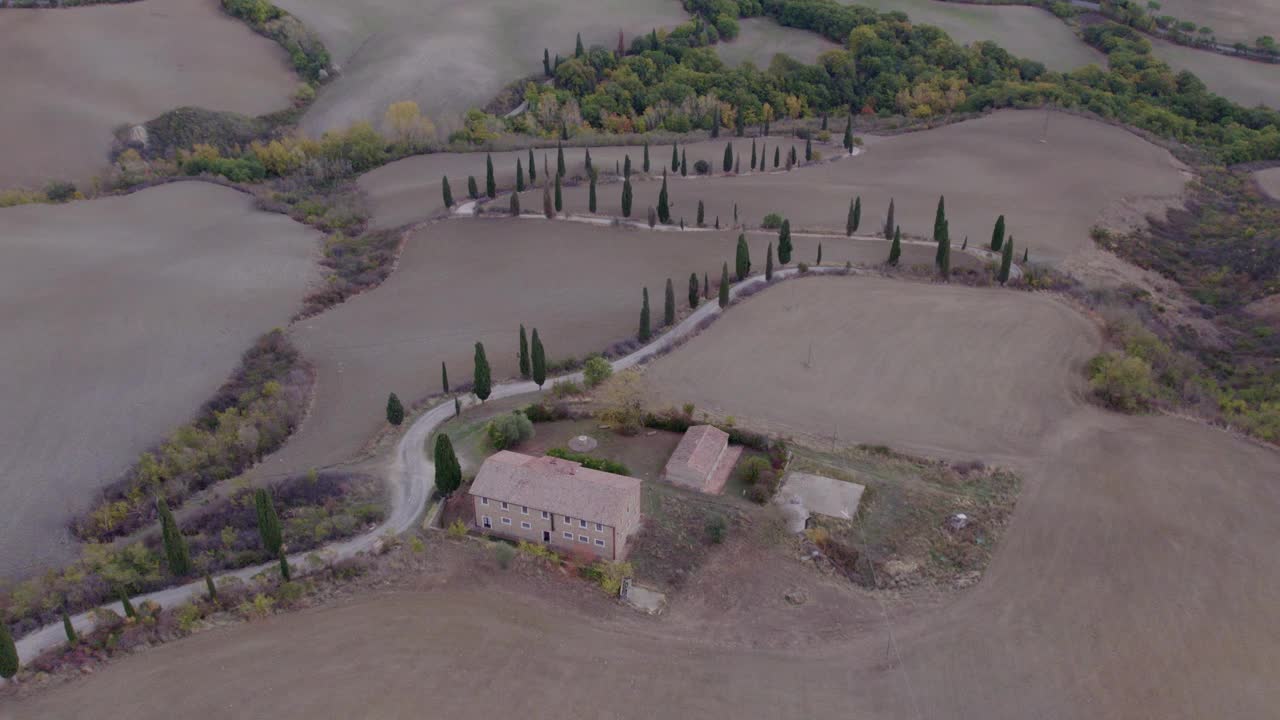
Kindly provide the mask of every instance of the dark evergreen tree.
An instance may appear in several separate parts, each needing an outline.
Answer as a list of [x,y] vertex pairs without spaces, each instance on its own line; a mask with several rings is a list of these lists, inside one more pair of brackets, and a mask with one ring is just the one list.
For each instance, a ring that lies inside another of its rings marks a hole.
[[471,200],[479,198],[479,190],[474,176],[468,176],[468,194]]
[[282,579],[286,582],[291,582],[291,569],[288,562],[287,556],[282,550],[279,554],[279,567]]
[[177,525],[164,497],[156,497],[156,504],[161,526],[162,541],[169,570],[176,577],[186,576],[191,571],[191,564],[187,542]]
[[446,364],[442,360],[441,365],[442,390],[444,394],[448,394],[450,391]]
[[211,602],[217,602],[217,590],[210,572],[205,572],[206,595],[206,599]]
[[727,173],[731,171],[733,167],[733,156],[732,141],[725,146],[723,161],[723,172]]
[[740,282],[746,279],[750,271],[751,264],[749,255],[749,251],[744,234],[740,234],[737,242],[735,258],[735,272],[737,280]]
[[824,112],[821,116],[821,130],[825,131],[828,130],[828,115]]
[[895,213],[894,208],[894,201],[891,197],[891,199],[884,228],[884,237],[888,238],[892,237],[898,226],[894,223],[894,217]]
[[1003,245],[1005,233],[1005,219],[1003,215],[1000,215],[997,220],[993,229],[990,247],[992,251],[1000,251]]
[[755,139],[752,139],[751,152],[750,169],[755,170],[757,166],[757,151]]
[[967,250],[967,243],[968,241],[967,234],[964,238],[962,245],[962,251]]
[[516,183],[516,191],[521,192],[525,190],[525,178],[522,165],[522,160],[517,157],[516,177],[515,175]]
[[644,173],[648,174],[650,171],[650,164],[649,143],[646,141],[643,146],[643,151],[642,168]]
[[386,405],[385,413],[387,422],[394,426],[400,425],[404,418],[404,409],[402,403],[393,391],[389,396]]
[[589,212],[594,213],[597,211],[597,179],[596,174],[593,170],[589,175]]
[[631,214],[632,204],[632,188],[629,178],[625,178],[622,189],[622,212],[623,216],[629,218]]
[[134,607],[126,590],[122,587],[117,587],[117,595],[121,603],[125,618],[136,619],[137,615]]
[[65,635],[69,646],[74,646],[78,644],[78,636],[74,628],[70,616],[64,608],[61,613],[61,617]]
[[254,494],[255,507],[260,538],[264,548],[269,555],[278,555],[283,545],[283,536],[280,521],[269,492],[264,488],[258,488]]
[[[528,151],[528,160],[527,177],[528,185],[531,187],[536,185],[536,171],[534,155],[531,147]],[[517,169],[519,171],[519,165]]]
[[777,169],[780,165],[780,148],[775,146],[775,151],[773,161],[773,167]]
[[680,167],[680,157],[677,144],[673,144],[672,156],[670,170],[674,172],[678,171]]
[[698,227],[704,227],[704,204],[702,200],[699,199],[697,209],[696,222]]
[[667,188],[667,180],[665,172],[660,190],[658,198],[657,216],[659,221],[665,224],[669,224],[671,219],[670,215],[668,189]]
[[557,147],[557,176],[564,176],[566,173],[566,169],[562,144],[558,142]]
[[640,342],[646,343],[651,339],[649,298],[646,286],[643,290],[643,298],[637,337]]
[[443,201],[447,208],[452,208],[454,203],[449,182],[447,176],[444,176],[442,182],[442,187]]
[[449,437],[446,433],[441,432],[436,437],[434,447],[433,458],[435,473],[434,483],[437,491],[440,495],[448,496],[460,487],[462,479],[462,471]]
[[773,245],[771,241],[767,246],[765,272],[766,281],[768,282],[772,280],[774,268],[773,254]]
[[944,227],[946,223],[945,204],[944,196],[940,196],[936,210],[933,232],[933,238],[936,243],[941,240]]
[[590,174],[594,174],[595,169],[592,162],[589,148],[585,148],[584,164],[585,170]]
[[1029,247],[1024,247],[1024,254],[1021,262],[1025,265],[1029,259]]
[[737,203],[734,203],[733,210],[733,219],[735,228],[738,224],[738,207]]
[[815,263],[816,266],[820,266],[822,263],[823,250],[823,246],[820,241],[817,251],[817,255]]
[[535,328],[532,335],[532,378],[540,389],[546,381],[546,368],[545,351],[537,329]]
[[578,32],[575,47],[575,58],[581,58],[584,54],[584,48],[580,32],[579,34]]
[[805,153],[805,162],[811,162],[813,158],[813,154],[811,138],[806,138]]
[[1003,286],[1009,279],[1011,271],[1013,255],[1013,237],[1009,236],[1003,243],[1001,253],[1001,259],[997,279]]
[[544,58],[543,56],[544,73],[546,77],[552,77],[552,70],[549,51],[547,48],[544,48]]
[[486,195],[491,199],[496,197],[496,182],[491,154],[486,156]]
[[938,267],[939,273],[942,279],[949,282],[950,274],[950,253],[951,251],[949,238],[945,230],[940,243],[940,256],[938,259]]
[[901,235],[900,228],[895,228],[892,241],[888,260],[888,264],[894,266],[898,264],[901,253]]
[[461,412],[461,402],[459,397],[455,396],[454,399],[455,417],[459,417]]
[[674,289],[672,281],[669,277],[666,281],[664,303],[664,326],[669,326],[674,323],[675,315],[675,302]]
[[852,124],[852,118],[848,117],[842,143],[845,149],[852,153],[854,145],[851,126]]
[[689,280],[688,291],[688,300],[690,309],[696,309],[699,303],[700,296],[698,279],[695,273],[691,273]]
[[491,395],[491,370],[482,343],[476,342],[474,348],[473,392],[482,403]]
[[718,300],[720,308],[725,308],[729,303],[729,279],[727,263],[723,263],[722,274],[720,282]]
[[719,228],[720,230],[720,223],[718,215],[715,217],[714,224],[714,228],[718,230]]
[[846,235],[851,236],[856,232],[860,223],[861,210],[860,195],[853,201],[851,201],[847,217],[846,226]]
[[688,169],[689,167],[687,161],[687,150],[682,148],[681,153],[680,172],[682,176],[687,176]]
[[512,217],[518,217],[521,213],[520,201],[518,192],[512,192],[510,196],[509,211]]
[[791,232],[789,219],[784,219],[779,230],[778,251],[778,257],[780,264],[785,266],[790,263],[793,248],[791,238]]
[[766,171],[768,154],[767,153],[767,143],[762,142],[761,152],[758,169],[762,172]]
[[562,175],[557,175],[555,180],[554,201],[554,208],[557,213],[563,212],[562,181]]
[[526,379],[530,378],[531,374],[530,349],[525,327],[523,324],[519,324],[518,347],[518,365],[520,376]]
[[0,621],[0,678],[7,680],[13,678],[20,668],[20,663],[16,648],[16,644],[11,633],[6,624]]
[[624,161],[623,170],[623,174],[624,178],[629,178],[631,174],[632,170],[632,166],[629,154],[626,154]]

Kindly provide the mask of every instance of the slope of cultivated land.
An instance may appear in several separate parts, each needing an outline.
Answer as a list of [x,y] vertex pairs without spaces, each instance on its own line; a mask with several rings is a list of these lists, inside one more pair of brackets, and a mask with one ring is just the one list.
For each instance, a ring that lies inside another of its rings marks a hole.
[[1280,167],[1275,167],[1255,172],[1255,178],[1265,193],[1280,201]]
[[75,8],[73,12],[31,9],[0,12],[0,98],[0,126],[5,128],[5,161],[0,170],[0,187],[40,185],[50,179],[85,181],[107,163],[113,128],[122,124],[143,122],[177,106],[190,105],[257,115],[288,107],[297,80],[281,47],[221,12],[217,0],[146,0],[132,3]]
[[[728,232],[656,232],[531,219],[457,219],[432,223],[411,236],[396,271],[384,284],[294,328],[295,341],[319,372],[313,412],[286,446],[262,465],[264,473],[293,472],[348,461],[383,424],[387,394],[393,391],[406,401],[441,391],[440,362],[447,362],[451,382],[458,384],[472,380],[474,342],[484,342],[495,380],[516,375],[518,325],[539,329],[550,362],[605,349],[610,343],[633,336],[638,326],[642,287],[649,288],[654,327],[661,323],[665,279],[672,278],[679,309],[687,307],[687,283],[690,272],[706,273],[717,283],[723,262],[732,264],[736,234]],[[886,251],[882,243],[826,243],[827,257],[878,262]],[[813,258],[817,243],[807,238],[796,238],[796,260]],[[910,247],[903,262],[932,262],[932,249]],[[752,251],[759,269],[769,235],[752,236]]]
[[1038,8],[1022,6],[987,6],[931,0],[839,0],[845,4],[870,6],[883,12],[904,11],[911,22],[939,27],[958,43],[969,44],[979,41],[992,41],[1017,56],[1042,62],[1051,70],[1067,71],[1090,63],[1106,67],[1106,57],[1077,38],[1071,29],[1053,15]]
[[722,42],[716,45],[717,52],[726,64],[735,67],[749,61],[762,68],[767,68],[776,54],[784,54],[805,63],[814,63],[823,51],[839,49],[839,45],[814,32],[782,26],[767,18],[744,18],[739,21],[741,33],[731,42]]
[[[854,716],[880,718],[983,718],[1019,720],[1028,716],[1069,719],[1268,717],[1280,699],[1273,672],[1280,659],[1275,609],[1280,600],[1280,563],[1271,549],[1280,541],[1277,454],[1204,427],[1172,418],[1123,418],[1085,409],[1046,446],[1047,456],[1026,473],[1027,482],[1007,534],[981,584],[939,611],[890,604],[891,623],[865,621],[882,613],[834,593],[812,596],[804,607],[788,607],[775,587],[751,615],[800,626],[806,612],[844,613],[840,641],[810,640],[801,650],[726,643],[678,605],[654,621],[599,602],[568,599],[569,589],[550,586],[503,592],[517,577],[498,573],[483,592],[429,580],[431,590],[376,596],[209,632],[121,660],[96,674],[11,704],[12,718],[87,716],[104,706],[138,719],[246,713],[292,718],[406,715],[427,706],[442,716],[467,714],[484,694],[486,713],[560,717],[564,708],[608,708],[608,717],[647,718],[669,716],[805,718]],[[305,701],[278,688],[307,684]]]
[[654,363],[645,374],[650,390],[665,403],[678,407],[686,401],[722,416],[731,415],[782,434],[855,443],[884,444],[928,453],[951,452],[969,455],[1021,453],[1039,443],[1076,404],[1078,370],[1101,343],[1091,324],[1062,304],[1046,297],[1004,291],[860,278],[814,278],[789,282],[751,299],[684,346]]
[[[373,213],[372,225],[376,228],[393,228],[428,217],[444,209],[442,197],[442,177],[448,176],[455,203],[466,201],[467,176],[475,176],[480,192],[484,192],[486,152],[471,153],[440,153],[415,156],[391,163],[360,176],[358,184],[368,196]],[[593,165],[610,173],[630,155],[636,173],[642,169],[643,146],[635,146],[590,147]],[[499,188],[513,188],[517,157],[527,171],[528,150],[493,153],[495,178]],[[704,140],[680,145],[686,152],[691,166],[698,159],[714,160],[717,173],[721,167],[724,145],[730,138],[719,140]],[[565,148],[566,172],[570,177],[585,176],[585,148]],[[650,148],[651,172],[658,175],[671,164],[671,144],[655,145]],[[549,160],[553,174],[557,156],[555,146],[533,150],[540,184]],[[770,146],[777,144],[785,152],[794,145],[798,153],[803,152],[803,142],[788,138],[769,138]],[[531,206],[526,199],[525,210],[541,209],[540,185]]]
[[1230,44],[1239,41],[1251,46],[1258,37],[1267,35],[1280,40],[1280,4],[1274,0],[1216,0],[1210,3],[1199,0],[1162,0],[1161,9],[1153,13],[1157,16],[1166,14],[1212,28],[1219,42]]
[[328,86],[303,118],[302,129],[314,134],[346,126],[357,120],[380,121],[389,103],[413,99],[443,129],[457,129],[462,112],[485,103],[510,81],[542,70],[542,49],[563,55],[573,51],[576,33],[582,33],[584,43],[616,48],[619,28],[631,36],[654,28],[674,25],[688,19],[678,0],[536,0],[524,2],[459,3],[446,0],[408,1],[282,0],[279,4],[320,35],[343,73]]
[[1179,45],[1150,37],[1153,55],[1170,65],[1175,71],[1188,70],[1201,79],[1209,90],[1244,106],[1266,105],[1273,108],[1280,106],[1280,64],[1272,64],[1237,58],[1210,51]]
[[[1071,115],[1049,113],[1047,142],[1042,143],[1047,115],[1042,111],[1006,111],[940,128],[883,138],[868,136],[861,156],[778,173],[672,181],[669,192],[673,217],[694,221],[698,199],[705,203],[708,224],[715,215],[729,219],[737,202],[743,221],[757,226],[769,211],[789,217],[794,227],[843,233],[850,199],[859,194],[863,200],[862,233],[878,233],[891,198],[895,199],[895,218],[905,234],[930,238],[939,195],[945,195],[951,238],[958,244],[968,235],[971,244],[988,243],[996,217],[1003,213],[1019,250],[1030,246],[1030,260],[1061,260],[1092,246],[1089,229],[1107,209],[1148,205],[1179,196],[1188,176],[1168,152],[1119,127]],[[634,189],[633,217],[643,218],[646,207],[656,203],[659,183],[638,183]],[[600,212],[620,213],[620,185],[608,185],[599,190]],[[696,157],[712,161],[718,170],[724,142],[708,144]],[[587,208],[586,187],[565,191],[569,208]],[[735,138],[744,168],[749,164],[750,142]],[[822,152],[841,152],[839,145],[821,147]],[[688,161],[696,159],[691,147]]]
[[165,185],[125,196],[57,206],[25,206],[0,210],[0,363],[5,379],[0,388],[0,501],[5,520],[0,525],[0,577],[69,558],[67,520],[90,505],[95,489],[124,471],[144,449],[190,418],[231,372],[256,336],[288,321],[310,282],[318,233],[281,216],[255,212],[252,199],[231,189],[203,183],[188,182]]

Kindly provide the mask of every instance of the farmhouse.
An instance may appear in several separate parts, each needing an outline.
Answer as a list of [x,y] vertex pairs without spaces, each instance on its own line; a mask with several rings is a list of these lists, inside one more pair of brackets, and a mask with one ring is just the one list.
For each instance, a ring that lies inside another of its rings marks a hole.
[[580,463],[552,457],[537,457],[501,450],[484,461],[470,489],[474,504],[476,526],[483,531],[512,539],[544,543],[566,552],[586,552],[610,560],[620,560],[625,557],[628,539],[640,528],[641,481],[635,478],[584,468]]
[[667,481],[706,493],[718,493],[723,487],[733,466],[741,453],[741,448],[729,446],[727,433],[711,425],[697,425],[689,428],[671,456],[663,471],[663,476]]

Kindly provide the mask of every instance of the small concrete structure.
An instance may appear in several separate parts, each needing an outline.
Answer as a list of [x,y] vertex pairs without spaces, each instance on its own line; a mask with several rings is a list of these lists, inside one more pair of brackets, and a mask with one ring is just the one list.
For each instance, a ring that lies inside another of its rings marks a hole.
[[575,452],[588,452],[596,448],[598,444],[596,439],[587,435],[579,435],[571,439],[568,444],[569,449]]
[[672,483],[710,494],[718,493],[723,487],[733,466],[741,454],[741,447],[730,448],[728,444],[728,434],[711,425],[698,425],[689,428],[671,456],[663,471],[663,478]]
[[864,485],[807,473],[791,472],[786,475],[783,485],[774,500],[781,508],[791,532],[803,532],[811,513],[846,520],[852,519],[857,513],[861,497],[865,489]]

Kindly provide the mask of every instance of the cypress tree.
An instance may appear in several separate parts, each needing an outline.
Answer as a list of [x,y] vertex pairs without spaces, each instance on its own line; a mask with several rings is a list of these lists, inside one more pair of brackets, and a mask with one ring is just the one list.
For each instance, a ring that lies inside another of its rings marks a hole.
[[282,550],[279,554],[279,566],[282,579],[286,582],[291,582],[291,570],[287,558],[287,556]]
[[555,181],[554,206],[556,212],[559,213],[563,211],[562,188],[562,175],[557,175]]
[[658,203],[657,212],[658,220],[664,224],[670,224],[670,219],[669,200],[666,175],[664,174],[663,180],[658,199]]
[[672,156],[670,170],[674,172],[678,171],[680,166],[680,157],[677,144],[673,143]]
[[205,575],[205,579],[207,598],[210,602],[217,602],[217,591],[212,577],[210,573],[206,571]]
[[590,153],[589,148],[585,148],[585,153],[584,164],[585,170],[589,173],[594,173],[594,167],[592,162]]
[[123,611],[126,617],[133,619],[137,617],[135,608],[132,604],[127,592],[123,587],[117,587],[117,595],[121,603]]
[[632,188],[629,178],[625,178],[622,189],[622,213],[624,217],[630,218],[632,206]]
[[719,218],[720,217],[716,216],[714,222],[714,226],[716,230],[720,229],[720,223]]
[[891,197],[891,199],[884,228],[884,238],[891,238],[898,226],[894,222],[894,201]]
[[486,158],[486,195],[491,199],[496,196],[496,183],[491,153]]
[[450,391],[446,364],[442,360],[441,365],[442,390],[444,394],[448,394]]
[[735,272],[738,282],[745,280],[749,273],[751,264],[749,254],[749,249],[746,242],[744,234],[740,234],[737,242],[735,260]]
[[855,200],[850,203],[846,224],[846,235],[851,236],[856,232],[860,223],[861,210],[860,199],[860,195]]
[[479,190],[474,176],[468,176],[468,194],[471,199],[477,199],[479,196]]
[[703,297],[707,299],[711,297],[710,293],[708,275],[704,270],[703,281]]
[[1025,264],[1028,262],[1029,256],[1029,247],[1024,247],[1024,254],[1022,259],[1022,263]]
[[647,174],[650,170],[650,163],[649,144],[647,140],[643,146],[643,152],[642,169]]
[[265,550],[271,555],[276,555],[280,553],[283,542],[282,531],[279,518],[269,492],[264,488],[260,488],[255,491],[254,498],[259,534]]
[[721,116],[721,112],[718,106],[713,114],[710,138],[718,138],[720,134]]
[[685,228],[685,222],[683,217],[682,216],[679,220],[679,227],[682,232]]
[[772,281],[774,267],[773,256],[773,246],[772,241],[768,243],[766,254],[765,276],[767,282]]
[[544,183],[543,206],[544,214],[546,218],[551,219],[555,217],[555,210],[552,199],[550,188],[550,186]]
[[681,153],[680,172],[682,176],[687,176],[688,169],[687,156],[687,150],[682,148]]
[[1003,215],[1000,215],[997,220],[993,229],[990,247],[992,251],[1000,251],[1004,242],[1005,228],[1005,219]]
[[392,425],[397,426],[401,424],[404,418],[404,409],[402,404],[394,392],[389,394],[386,406],[386,419]]
[[675,315],[675,305],[674,290],[672,281],[669,277],[666,281],[664,303],[664,326],[669,326],[674,323]]
[[7,680],[13,678],[18,672],[20,665],[15,642],[11,633],[6,625],[0,621],[0,677]]
[[778,250],[778,256],[780,264],[785,266],[790,262],[793,248],[791,238],[791,233],[789,219],[784,219],[781,227],[779,231]]
[[720,308],[725,308],[729,303],[729,280],[727,263],[723,263],[722,274],[720,282],[718,300]]
[[442,182],[442,187],[443,201],[447,208],[452,208],[454,203],[449,182],[447,176],[444,176]]
[[575,47],[575,58],[581,58],[584,53],[584,48],[580,32],[579,34],[578,32]]
[[544,70],[544,74],[547,78],[552,76],[552,70],[549,51],[547,48],[544,48],[544,55],[543,60]]
[[520,201],[518,192],[511,192],[509,207],[510,214],[514,217],[518,217],[521,213]]
[[821,116],[821,130],[828,130],[828,115],[824,112]]
[[521,192],[525,190],[525,178],[522,165],[522,160],[517,156],[516,179],[516,191]]
[[967,235],[964,238],[962,245],[962,251],[967,249],[967,242],[968,240]]
[[461,405],[459,397],[455,396],[454,399],[455,417],[459,417],[461,412]]
[[491,370],[482,343],[476,341],[474,351],[473,392],[482,403],[491,395]]
[[632,167],[630,157],[628,153],[624,158],[623,172],[624,178],[629,178],[632,171]]
[[735,154],[734,173],[736,174],[740,174],[740,159],[741,161],[740,153]]
[[163,497],[159,496],[155,499],[161,525],[163,546],[165,550],[168,566],[172,575],[179,577],[185,576],[190,572],[191,566],[188,547],[186,540],[179,529],[167,504]]
[[774,168],[778,168],[780,165],[780,148],[775,146],[775,151],[773,160],[773,164]]
[[949,282],[950,270],[950,244],[949,237],[944,233],[940,246],[941,253],[939,258],[938,267],[940,275],[944,280]]
[[850,116],[847,120],[843,138],[843,145],[851,154],[854,146],[851,127],[852,119]]
[[762,172],[766,171],[768,153],[767,155],[767,143],[762,142],[761,152],[758,169]]
[[738,224],[738,207],[737,203],[734,203],[733,210],[733,221],[735,226],[739,225]]
[[816,260],[815,265],[819,266],[822,264],[823,246],[821,242],[820,242],[818,247]]
[[689,308],[692,310],[698,306],[700,297],[699,292],[699,285],[696,273],[691,273],[688,286],[688,296]]
[[940,196],[936,210],[933,233],[933,238],[935,242],[939,242],[942,236],[946,222],[945,207],[945,200],[943,196]]
[[78,642],[78,636],[74,628],[70,616],[64,608],[61,613],[62,622],[68,645],[75,646]]
[[888,260],[888,264],[894,266],[898,264],[901,253],[901,235],[900,228],[895,228]]
[[805,153],[805,162],[811,162],[813,158],[813,152],[812,147],[811,138],[806,138]]
[[562,176],[566,174],[566,169],[562,144],[558,141],[557,146],[557,175]]
[[770,133],[770,129],[769,118],[766,116],[763,121],[763,125],[762,134],[767,137]]
[[529,345],[524,324],[520,324],[519,328],[518,345],[518,362],[519,372],[521,377],[527,379],[531,376],[531,369]]
[[540,389],[546,381],[546,370],[545,351],[537,329],[535,328],[532,335],[532,378]]
[[589,177],[589,213],[595,213],[597,209],[597,182],[596,173],[592,170]]
[[733,167],[733,159],[732,142],[729,142],[725,147],[723,159],[723,170],[726,174],[731,171]]
[[704,227],[704,204],[702,200],[699,199],[697,209],[696,222],[698,227]]
[[794,145],[790,149],[787,162],[787,169],[789,170],[796,165],[798,161],[796,149]]
[[750,168],[755,171],[757,164],[757,152],[755,139],[753,137],[751,148],[751,153]]
[[646,343],[651,339],[649,298],[646,286],[643,290],[643,298],[637,337],[640,342]]
[[459,488],[462,480],[462,471],[452,445],[451,440],[447,434],[442,432],[437,435],[434,447],[433,458],[435,469],[435,487],[440,494],[447,496]]
[[1009,279],[1011,270],[1013,253],[1013,237],[1009,236],[1003,243],[1001,253],[1001,259],[997,279],[1003,286]]

